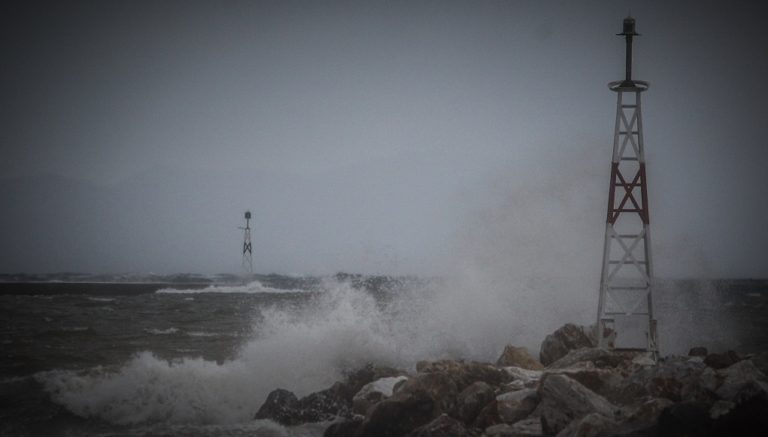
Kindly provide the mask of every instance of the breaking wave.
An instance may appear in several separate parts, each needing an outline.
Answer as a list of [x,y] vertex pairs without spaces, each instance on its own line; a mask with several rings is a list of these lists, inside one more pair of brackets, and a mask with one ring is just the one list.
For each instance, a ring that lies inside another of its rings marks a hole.
[[145,329],[144,331],[150,334],[157,335],[169,335],[177,333],[179,331],[176,327],[171,327],[166,329],[161,329],[153,328]]
[[[513,297],[506,287],[489,288],[485,293],[469,293],[459,284],[428,284],[415,289],[402,291],[378,300],[370,292],[353,287],[350,283],[331,280],[321,285],[323,292],[309,294],[302,305],[264,307],[256,309],[254,337],[242,345],[234,359],[218,362],[195,357],[169,361],[149,352],[140,353],[117,369],[96,368],[86,371],[56,370],[35,375],[54,400],[78,416],[101,419],[119,425],[139,425],[155,423],[208,425],[249,422],[270,391],[279,388],[288,389],[300,396],[325,388],[343,377],[344,372],[369,363],[412,369],[419,359],[461,358],[494,361],[506,343],[527,344],[520,326],[528,325],[538,335],[542,317],[525,308],[527,294],[522,292]],[[244,288],[261,289],[261,284],[252,283]]]
[[209,293],[302,293],[307,291],[296,289],[281,289],[269,287],[264,285],[258,281],[254,281],[244,285],[212,285],[204,288],[196,289],[184,289],[164,288],[156,291],[155,294],[186,294]]

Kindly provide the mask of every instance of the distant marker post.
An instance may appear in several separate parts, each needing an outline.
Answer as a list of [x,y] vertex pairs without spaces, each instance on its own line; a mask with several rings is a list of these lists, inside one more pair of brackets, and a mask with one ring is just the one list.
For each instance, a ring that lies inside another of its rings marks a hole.
[[239,228],[244,230],[244,236],[242,252],[242,268],[244,273],[248,276],[249,280],[253,273],[252,258],[252,254],[251,231],[250,226],[251,212],[246,210],[244,217],[246,221],[246,226]]

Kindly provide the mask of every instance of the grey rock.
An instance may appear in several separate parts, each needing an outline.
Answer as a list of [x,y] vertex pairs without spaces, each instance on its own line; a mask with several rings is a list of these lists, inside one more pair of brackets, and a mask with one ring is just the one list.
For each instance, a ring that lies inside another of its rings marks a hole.
[[428,423],[434,419],[435,401],[424,389],[413,389],[406,391],[399,390],[393,396],[374,405],[369,411],[358,432],[358,437],[395,437],[402,436],[423,425]]
[[296,413],[296,406],[298,402],[298,398],[290,391],[282,389],[277,389],[270,392],[264,403],[255,414],[254,419],[268,419],[284,425],[294,425],[300,423]]
[[570,368],[566,369],[561,369],[550,371],[551,375],[555,373],[567,376],[577,381],[592,391],[605,397],[610,398],[625,379],[619,372],[612,369],[592,368]]
[[458,394],[460,390],[454,379],[449,374],[438,372],[432,372],[430,373],[420,373],[410,378],[399,386],[393,396],[401,394],[406,395],[413,392],[423,391],[433,400],[434,412],[433,417],[436,417],[443,413],[448,413],[456,407]]
[[627,409],[626,414],[627,418],[623,421],[626,426],[633,429],[640,429],[653,426],[657,421],[662,411],[674,403],[666,398],[647,398]]
[[760,371],[767,375],[768,375],[768,351],[753,355],[750,359]]
[[541,370],[545,367],[540,362],[533,357],[525,347],[516,347],[511,345],[507,345],[495,364],[498,366],[513,366],[531,370]]
[[506,423],[512,424],[528,417],[536,408],[540,402],[540,398],[536,389],[526,389],[518,391],[506,393],[496,397],[497,411],[500,419]]
[[482,381],[492,386],[496,386],[511,379],[507,373],[497,367],[487,363],[468,362],[449,360],[442,360],[438,361],[420,361],[417,365],[417,372],[422,373],[441,373],[451,378],[455,383],[460,391],[476,381]]
[[584,327],[569,323],[556,330],[555,332],[547,336],[542,343],[540,351],[540,361],[543,365],[547,366],[568,354],[568,352],[575,349],[596,347],[595,340],[588,335],[589,329]]
[[477,434],[469,430],[459,421],[445,414],[443,414],[430,422],[417,428],[408,434],[408,437],[443,437],[447,436],[456,437],[475,437]]
[[351,419],[332,423],[324,432],[323,437],[355,437],[363,421],[362,417],[358,416]]
[[538,417],[533,417],[520,421],[512,425],[512,429],[515,434],[512,434],[516,437],[539,437],[544,435],[542,427],[541,419]]
[[489,427],[494,425],[501,424],[502,421],[499,415],[497,406],[498,402],[494,399],[484,407],[481,410],[478,414],[472,426],[479,429],[485,429]]
[[394,388],[398,383],[406,381],[408,378],[404,376],[391,377],[381,378],[374,381],[363,386],[358,393],[354,396],[352,401],[354,413],[364,415],[372,405],[390,397],[393,394]]
[[731,350],[721,353],[713,353],[708,355],[704,358],[704,362],[706,365],[715,369],[720,369],[728,367],[740,361],[741,359],[737,353]]
[[571,421],[579,419],[591,413],[597,413],[607,417],[612,418],[618,409],[604,398],[585,387],[576,381],[563,375],[553,374],[545,377],[539,389],[541,401],[533,414],[541,417],[543,431],[547,434],[556,434],[568,425]]
[[514,437],[516,436],[511,425],[505,423],[501,423],[487,427],[484,432],[484,437]]
[[620,384],[615,393],[609,396],[612,402],[627,405],[634,403],[638,399],[646,397],[665,398],[675,402],[688,401],[713,402],[715,398],[711,379],[704,378],[712,374],[705,371],[706,367],[703,363],[683,357],[667,357],[656,366],[641,368],[630,375]]
[[581,367],[590,367],[589,364],[593,367],[602,368],[615,368],[622,365],[629,366],[638,354],[630,352],[630,353],[615,352],[604,349],[591,347],[584,347],[571,350],[564,356],[547,366],[549,368],[565,368],[577,366],[581,364]]
[[709,410],[710,419],[714,419],[711,435],[763,436],[768,428],[768,399],[764,391],[760,392],[745,389],[741,394],[736,396],[737,401],[718,401]]
[[488,437],[539,437],[543,436],[540,420],[539,418],[533,418],[520,421],[512,425],[506,424],[499,424],[488,427],[484,430],[484,435]]
[[363,367],[350,372],[346,376],[344,381],[334,384],[337,395],[351,403],[355,395],[366,385],[381,378],[403,376],[407,374],[404,371],[388,367],[375,366],[371,364],[368,364]]
[[338,417],[351,417],[352,412],[350,403],[339,394],[337,383],[332,388],[313,393],[299,400],[291,391],[280,389],[275,390],[268,395],[267,399],[254,416],[255,419],[269,419],[281,424],[289,426],[301,424],[333,420]]
[[689,350],[688,356],[696,356],[705,357],[708,355],[708,351],[706,347],[694,347]]
[[466,388],[458,394],[457,398],[456,405],[452,411],[451,415],[464,423],[472,423],[476,418],[482,409],[484,407],[494,400],[495,394],[495,389],[486,383],[481,381],[477,381]]
[[521,381],[523,387],[533,387],[538,386],[539,381],[544,373],[539,370],[533,370],[525,369],[518,367],[510,366],[508,367],[504,367],[503,369],[507,375],[514,380],[511,382]]
[[556,435],[559,437],[596,437],[613,435],[619,427],[619,423],[610,418],[597,413],[592,413],[573,421]]
[[295,406],[299,423],[305,423],[327,421],[335,419],[337,417],[351,417],[352,413],[352,404],[338,393],[337,385],[328,389],[313,393],[299,400]]
[[718,375],[722,378],[722,382],[716,392],[719,397],[728,400],[735,400],[738,394],[747,390],[753,390],[755,394],[768,391],[768,384],[766,384],[766,375],[758,369],[751,360],[745,360],[736,363],[727,368],[717,371]]

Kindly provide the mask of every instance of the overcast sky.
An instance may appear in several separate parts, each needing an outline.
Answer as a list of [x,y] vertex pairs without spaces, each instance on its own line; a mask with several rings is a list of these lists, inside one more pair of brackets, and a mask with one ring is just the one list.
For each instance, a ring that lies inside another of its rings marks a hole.
[[635,77],[652,83],[642,102],[656,271],[659,276],[768,277],[767,137],[768,50],[763,2],[491,1],[280,1],[270,2],[26,2],[1,8],[0,201],[0,272],[239,272],[244,210],[253,211],[254,269],[259,272],[304,273],[359,272],[441,274],[459,257],[490,258],[526,273],[557,264],[571,274],[599,275],[616,97],[605,84],[623,77],[624,40],[616,36],[630,7],[641,35],[635,43]]

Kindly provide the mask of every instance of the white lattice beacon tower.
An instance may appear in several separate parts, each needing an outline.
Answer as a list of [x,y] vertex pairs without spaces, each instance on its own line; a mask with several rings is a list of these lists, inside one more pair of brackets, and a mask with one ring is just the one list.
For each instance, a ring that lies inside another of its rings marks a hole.
[[251,231],[249,222],[251,218],[251,211],[246,211],[244,216],[246,221],[246,226],[239,228],[244,230],[244,237],[242,253],[242,268],[245,274],[249,276],[253,274],[252,257]]
[[641,109],[641,94],[649,88],[648,82],[632,79],[632,38],[639,35],[635,30],[635,19],[628,17],[623,20],[623,32],[617,35],[626,37],[626,76],[624,80],[609,83],[609,89],[617,93],[617,101],[604,247],[597,319],[598,343],[601,348],[643,350],[650,352],[655,359],[658,354],[656,322],[653,316],[652,293],[653,277],[646,174]]

